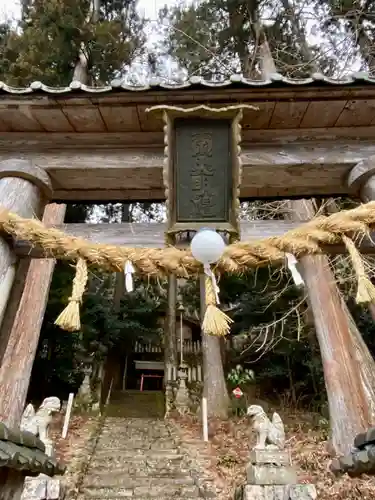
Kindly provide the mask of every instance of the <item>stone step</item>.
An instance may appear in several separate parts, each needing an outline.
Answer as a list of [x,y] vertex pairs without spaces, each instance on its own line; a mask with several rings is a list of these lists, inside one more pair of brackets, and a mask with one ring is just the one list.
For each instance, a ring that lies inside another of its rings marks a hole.
[[99,439],[96,449],[99,451],[104,450],[111,450],[112,453],[115,450],[133,450],[133,454],[137,450],[141,451],[150,450],[173,453],[179,450],[174,444],[170,443],[164,443],[160,441],[156,440],[154,442],[140,441],[131,442],[125,440],[120,442],[115,438],[112,439]]
[[[88,497],[87,495],[78,497],[77,500],[96,500],[103,499],[118,500],[122,500],[125,498],[136,500],[155,500],[156,496],[143,495],[140,497],[135,497],[130,490],[130,492],[124,494],[121,496],[114,492],[114,496],[103,496],[100,492],[98,495],[100,496],[93,496],[92,492]],[[157,497],[157,500],[196,500],[199,496],[184,496],[178,495],[177,497],[167,496]]]
[[115,430],[117,429],[108,429],[103,429],[101,437],[109,438],[116,437],[120,440],[123,439],[131,440],[133,441],[138,440],[159,439],[163,441],[168,441],[174,443],[175,441],[173,437],[166,433],[163,433],[157,430],[150,430],[146,432],[139,431],[136,429],[130,429],[126,428]]
[[177,443],[163,420],[150,418],[150,411],[144,411],[148,418],[129,418],[128,410],[120,409],[122,402],[118,407],[120,416],[116,416],[116,407],[112,412],[112,416],[107,416],[93,456],[82,484],[78,500],[120,500],[126,498],[137,500],[193,500],[200,497],[199,490],[191,476],[189,466]]
[[130,476],[120,471],[92,471],[90,469],[83,481],[83,486],[88,487],[94,487],[109,488],[113,487],[118,488],[135,489],[141,485],[146,488],[160,488],[165,489],[177,487],[178,488],[185,486],[194,486],[194,481],[190,476],[186,475],[175,476],[172,474],[166,477],[150,477],[146,476],[140,477],[134,476]]
[[183,459],[184,456],[181,454],[180,450],[176,448],[174,449],[146,449],[134,450],[130,448],[125,447],[121,449],[115,448],[115,449],[107,447],[97,447],[94,455],[93,459],[105,460],[109,457],[114,456],[119,460],[127,461],[132,460],[142,459],[146,457],[153,459],[166,460],[174,458],[179,458]]
[[109,456],[114,456],[114,455],[125,458],[129,457],[130,459],[135,456],[141,457],[142,456],[149,456],[152,458],[158,458],[158,457],[162,460],[169,456],[181,456],[181,451],[175,447],[175,449],[169,448],[166,449],[154,447],[152,448],[132,448],[132,446],[127,447],[124,445],[120,447],[114,447],[109,445],[101,444],[96,449],[95,454],[102,459],[104,459]]
[[141,439],[161,439],[159,440],[174,442],[174,440],[169,433],[164,433],[160,430],[156,429],[150,429],[146,431],[141,431],[137,429],[127,428],[125,427],[121,429],[112,429],[108,428],[103,429],[102,436],[105,437],[117,437],[120,439],[138,440]]
[[167,431],[170,429],[165,425],[164,421],[160,421],[156,419],[140,418],[135,419],[131,418],[115,417],[106,417],[103,428],[110,427],[120,431],[121,428],[125,428],[134,430],[145,431],[150,430]]
[[130,475],[130,470],[145,470],[153,472],[162,471],[164,470],[173,474],[184,469],[184,461],[182,456],[178,455],[162,455],[164,456],[146,454],[142,455],[129,455],[124,458],[124,456],[116,456],[116,454],[102,458],[95,456],[91,459],[89,471],[93,471],[97,469],[103,470],[110,470],[114,471],[121,470]]
[[99,465],[94,467],[90,466],[88,474],[84,480],[84,484],[100,484],[101,486],[114,485],[133,484],[135,482],[154,480],[162,482],[175,482],[179,484],[194,484],[189,472],[188,467],[183,468],[180,464],[173,466],[164,464],[154,467],[152,465],[132,464],[129,463],[120,467],[104,468]]
[[134,488],[118,487],[104,487],[100,486],[96,487],[82,487],[80,491],[81,496],[87,499],[117,499],[130,498],[140,500],[144,500],[147,498],[160,500],[163,497],[169,500],[175,498],[181,500],[187,498],[197,498],[200,496],[198,488],[194,485],[182,486],[184,485],[146,485],[142,484]]
[[155,500],[156,497],[159,500],[196,500],[200,496],[184,496],[178,495],[177,497],[169,496],[155,497],[147,495],[143,495],[140,497],[135,497],[132,491],[128,492],[124,492],[123,494],[113,493],[113,496],[110,491],[107,495],[112,495],[110,496],[105,496],[101,493],[95,496],[95,493],[93,492],[88,495],[79,496],[76,500],[97,500],[101,499],[120,500],[124,500],[124,498],[128,498],[135,500]]

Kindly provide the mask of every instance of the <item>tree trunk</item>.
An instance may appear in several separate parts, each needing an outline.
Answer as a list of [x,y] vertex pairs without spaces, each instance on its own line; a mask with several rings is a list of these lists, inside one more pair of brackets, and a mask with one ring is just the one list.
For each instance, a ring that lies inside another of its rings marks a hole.
[[267,40],[265,35],[263,33],[263,41],[260,45],[259,49],[260,61],[260,65],[263,79],[268,79],[272,73],[276,73],[277,69]]
[[93,22],[96,23],[99,21],[100,11],[101,0],[93,0]]
[[88,61],[87,57],[82,48],[78,56],[75,66],[73,77],[73,81],[77,81],[83,84],[88,85],[89,81],[88,70]]
[[[21,297],[11,329],[8,342],[6,346],[0,370],[0,387],[1,391],[0,412],[0,421],[6,421],[7,425],[14,427],[18,426],[25,406],[31,373],[38,345],[40,333],[49,294],[49,290],[55,264],[55,259],[34,259],[30,264]],[[46,207],[43,220],[46,225],[57,225],[63,223],[66,210],[66,205],[51,204]]]
[[[202,331],[202,352],[203,358],[204,386],[203,393],[207,400],[208,416],[210,417],[227,419],[230,405],[230,400],[228,394],[223,366],[221,354],[221,341],[219,337],[208,335]],[[205,310],[205,276],[203,275],[200,279],[201,313],[201,321],[203,321]]]
[[[354,347],[351,322],[342,306],[342,298],[337,287],[326,256],[306,256],[301,259],[299,264],[304,278],[314,318],[316,331],[321,353],[329,407],[333,449],[339,454],[346,454],[351,450],[354,438],[358,433],[366,429],[371,423],[371,412],[367,395],[363,386],[363,377],[361,373],[361,364],[357,362],[358,351]],[[289,202],[293,210],[292,219],[297,220],[309,220],[315,213],[312,201],[299,200]]]
[[369,37],[366,32],[366,28],[363,21],[359,23],[353,24],[351,29],[354,41],[358,43],[359,50],[362,57],[368,68],[364,70],[371,74],[374,74],[375,70],[375,59],[374,46],[373,42]]
[[[121,298],[123,297],[125,290],[125,278],[124,273],[120,272],[115,274],[115,279],[114,302],[114,309],[116,313],[120,313],[121,303]],[[122,204],[121,211],[121,222],[130,222],[131,216],[130,208],[130,204]]]
[[[118,272],[114,274],[114,279],[115,285],[113,299],[114,310],[118,315],[121,310],[121,300],[124,295],[125,291],[125,276],[123,272]],[[121,211],[121,222],[130,222],[131,217],[130,204],[122,204]],[[120,385],[116,386],[117,378],[113,384],[113,389],[122,389],[124,385],[125,369],[124,365],[124,371],[122,372],[121,381]],[[127,360],[128,352],[126,349],[125,358],[125,365]],[[120,365],[120,370],[122,367]]]
[[320,72],[320,68],[313,55],[309,47],[304,29],[301,23],[301,19],[299,14],[297,14],[293,6],[289,0],[280,0],[283,6],[285,11],[286,17],[289,18],[290,23],[292,32],[298,42],[303,60],[301,62],[306,64],[310,70],[310,73]]

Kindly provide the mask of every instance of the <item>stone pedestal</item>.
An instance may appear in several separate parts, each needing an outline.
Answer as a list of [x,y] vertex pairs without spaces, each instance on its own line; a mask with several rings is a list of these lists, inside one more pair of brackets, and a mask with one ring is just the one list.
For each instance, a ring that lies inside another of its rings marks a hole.
[[252,450],[249,463],[246,468],[247,484],[254,485],[284,485],[293,484],[297,482],[296,474],[294,470],[291,466],[291,460],[289,452],[270,449],[271,450]]
[[254,449],[250,454],[250,459],[246,469],[247,483],[242,490],[241,500],[312,500],[317,498],[315,486],[310,484],[297,484],[297,476],[295,471],[291,464],[291,457],[289,451],[274,449],[270,447],[265,449]]
[[297,485],[276,485],[272,486],[248,485],[244,487],[242,500],[315,500],[317,497],[315,486],[310,484],[303,484]]
[[40,475],[36,478],[30,477],[26,477],[25,480],[23,492],[20,500],[59,500],[63,498],[63,493],[60,479],[55,479],[44,475]]

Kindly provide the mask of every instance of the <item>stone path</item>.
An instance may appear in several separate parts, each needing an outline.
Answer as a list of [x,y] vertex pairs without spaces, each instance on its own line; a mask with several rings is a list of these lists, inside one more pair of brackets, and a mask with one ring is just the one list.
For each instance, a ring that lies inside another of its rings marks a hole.
[[[92,457],[89,462],[87,471],[80,487],[78,500],[107,499],[118,500],[126,498],[137,500],[170,500],[174,499],[189,500],[200,498],[200,491],[189,470],[189,459],[182,453],[176,440],[172,435],[172,431],[163,419],[157,418],[158,405],[150,405],[148,409],[149,414],[148,418],[137,418],[120,415],[129,412],[134,415],[142,409],[144,415],[145,408],[142,407],[142,403],[146,405],[147,393],[145,393],[139,402],[133,401],[133,408],[121,403],[121,398],[115,398],[114,403],[108,409],[108,415],[105,420]],[[129,398],[138,399],[133,393]]]

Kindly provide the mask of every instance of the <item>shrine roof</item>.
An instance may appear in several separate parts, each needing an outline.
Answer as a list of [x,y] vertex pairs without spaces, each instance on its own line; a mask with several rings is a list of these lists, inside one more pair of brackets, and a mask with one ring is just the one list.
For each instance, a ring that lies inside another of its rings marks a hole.
[[268,79],[262,80],[255,80],[243,77],[242,75],[232,75],[229,79],[217,82],[209,81],[200,77],[194,76],[181,83],[167,82],[157,78],[152,78],[145,84],[133,84],[121,79],[115,79],[108,85],[97,87],[88,86],[77,81],[73,81],[69,86],[61,87],[53,87],[46,85],[38,81],[32,82],[29,86],[22,88],[14,87],[10,86],[3,82],[0,82],[0,92],[16,95],[25,95],[33,93],[44,93],[58,95],[70,93],[79,91],[92,94],[103,94],[111,92],[125,92],[123,91],[139,92],[161,90],[184,90],[188,89],[192,91],[205,89],[248,88],[271,88],[329,86],[329,87],[336,86],[344,87],[356,85],[375,85],[375,77],[363,72],[356,72],[342,79],[334,79],[319,73],[312,74],[311,77],[302,79],[292,79],[278,73],[272,74]]
[[346,140],[360,138],[373,140],[375,133],[375,78],[365,73],[356,73],[342,80],[335,80],[320,74],[314,74],[309,78],[297,80],[274,74],[268,80],[260,81],[250,80],[235,74],[228,81],[213,83],[194,76],[182,84],[164,83],[160,80],[152,79],[145,85],[131,85],[123,80],[113,80],[110,85],[99,87],[90,87],[74,80],[68,87],[50,87],[36,81],[24,88],[15,88],[0,82],[0,148],[19,147],[15,140],[25,140],[30,148],[42,145],[66,148],[78,141],[86,141],[86,145],[98,147],[98,141],[112,147],[122,148],[143,146],[162,148],[164,144],[163,123],[162,113],[148,113],[149,108],[158,105],[167,105],[187,108],[207,104],[213,107],[241,104],[251,104],[251,108],[243,109],[242,138],[244,144],[297,140],[319,140],[323,137]]
[[30,432],[15,430],[11,430],[2,423],[0,423],[0,467],[5,467],[24,471],[30,476],[42,474],[50,476],[59,475],[65,473],[65,468],[59,464],[51,457],[45,454],[45,446],[42,441]]

